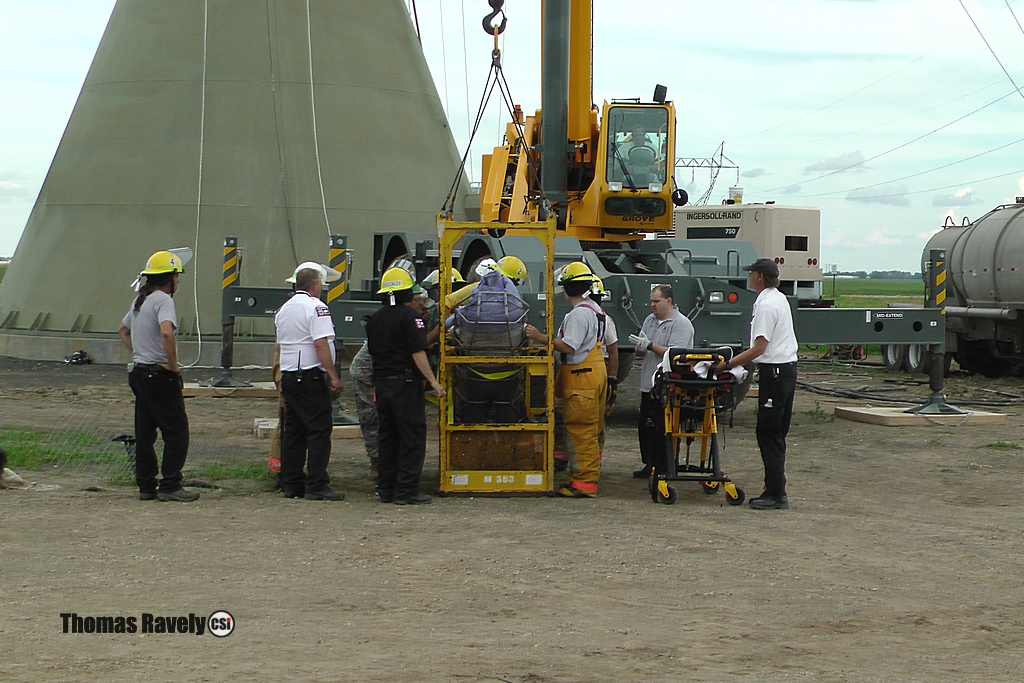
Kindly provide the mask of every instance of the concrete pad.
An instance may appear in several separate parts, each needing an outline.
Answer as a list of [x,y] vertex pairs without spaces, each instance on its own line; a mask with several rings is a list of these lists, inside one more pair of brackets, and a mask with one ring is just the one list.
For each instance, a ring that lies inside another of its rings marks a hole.
[[278,396],[276,387],[273,382],[254,382],[251,387],[225,388],[200,386],[196,383],[185,383],[182,395],[186,397],[261,398],[274,398]]
[[[278,418],[254,418],[254,430],[258,438],[272,438],[273,434],[276,430],[279,422]],[[333,427],[332,438],[337,439],[356,439],[361,438],[361,431],[358,425],[336,425]]]
[[982,411],[970,411],[970,415],[931,415],[927,416],[904,412],[907,408],[897,407],[851,407],[835,406],[834,411],[835,416],[844,419],[878,425],[895,427],[902,426],[918,426],[939,423],[946,425],[1001,425],[1006,423],[1006,415]]

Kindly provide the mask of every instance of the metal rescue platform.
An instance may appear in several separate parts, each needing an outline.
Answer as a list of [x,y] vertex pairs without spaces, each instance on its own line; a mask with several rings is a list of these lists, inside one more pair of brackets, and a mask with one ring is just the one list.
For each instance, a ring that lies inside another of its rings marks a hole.
[[[448,393],[439,403],[440,467],[440,493],[445,494],[548,494],[553,491],[554,467],[554,362],[553,338],[554,246],[556,222],[553,218],[545,222],[487,225],[490,230],[511,229],[534,236],[541,241],[545,249],[544,290],[537,300],[543,301],[543,325],[539,324],[537,311],[533,311],[533,325],[545,329],[549,341],[543,346],[532,346],[525,339],[510,335],[504,343],[459,344],[447,334],[440,345],[439,381]],[[465,383],[474,381],[472,368],[502,367],[506,387],[511,387],[506,400],[519,406],[521,411],[515,422],[468,421],[460,403],[466,399]],[[468,232],[480,230],[480,224],[451,222],[439,218],[440,264],[452,263],[452,246]],[[445,302],[452,290],[451,278],[441,278],[441,320],[445,320],[455,311],[446,309]]]
[[[654,391],[664,406],[666,442],[665,462],[653,467],[649,481],[649,492],[653,501],[671,505],[677,501],[677,490],[666,482],[673,481],[699,481],[705,493],[713,494],[724,488],[729,505],[743,504],[745,495],[721,469],[717,414],[734,408],[737,379],[731,372],[716,376],[711,369],[732,358],[732,348],[726,347],[720,349],[698,349],[670,348],[655,378]],[[691,445],[700,438],[699,459],[691,456]],[[686,446],[681,463],[680,458],[683,439]]]

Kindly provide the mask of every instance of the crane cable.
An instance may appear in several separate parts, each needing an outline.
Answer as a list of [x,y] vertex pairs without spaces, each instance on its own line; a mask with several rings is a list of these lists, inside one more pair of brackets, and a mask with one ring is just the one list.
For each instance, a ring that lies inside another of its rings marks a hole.
[[[521,142],[525,140],[525,132],[523,126],[516,114],[514,102],[501,63],[501,52],[499,46],[499,35],[504,32],[507,22],[507,18],[502,10],[503,0],[488,0],[493,11],[484,18],[483,25],[486,32],[493,36],[494,42],[491,57],[491,67],[487,75],[476,117],[471,130],[470,137],[448,194],[441,207],[440,214],[443,218],[451,218],[453,214],[457,195],[474,139],[479,130],[487,106],[497,86]],[[536,177],[537,170],[531,149],[525,149],[525,155],[529,169]],[[544,191],[540,188],[540,197],[544,205],[551,205]],[[500,24],[491,25],[490,21],[496,18],[501,13],[502,19]]]

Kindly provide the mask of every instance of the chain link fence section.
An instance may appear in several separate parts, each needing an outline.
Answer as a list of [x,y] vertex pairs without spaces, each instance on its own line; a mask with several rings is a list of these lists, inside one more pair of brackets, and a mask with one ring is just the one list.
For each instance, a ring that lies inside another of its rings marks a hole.
[[[77,479],[97,485],[134,485],[135,444],[132,420],[114,417],[97,418],[95,407],[77,406],[71,402],[58,426],[50,429],[18,426],[0,428],[0,441],[11,458],[11,469],[30,471],[52,471],[62,476],[72,475]],[[187,485],[212,486],[218,481],[246,479],[263,479],[267,477],[269,440],[256,440],[251,429],[238,429],[226,436],[193,431],[190,435],[189,451],[183,471]],[[158,459],[162,457],[163,443],[158,433],[155,449]]]

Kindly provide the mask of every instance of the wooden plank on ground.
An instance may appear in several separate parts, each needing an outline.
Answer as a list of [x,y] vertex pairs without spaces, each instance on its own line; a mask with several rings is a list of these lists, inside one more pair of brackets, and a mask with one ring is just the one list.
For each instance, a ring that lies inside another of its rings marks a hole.
[[943,415],[931,415],[927,416],[904,412],[907,408],[895,407],[853,407],[835,406],[834,411],[835,416],[840,418],[877,425],[894,427],[905,426],[920,426],[938,423],[946,425],[959,425],[962,421],[965,426],[976,425],[1000,425],[1006,423],[1006,414],[981,411],[970,411],[970,415],[955,414]]
[[279,395],[273,382],[254,382],[251,387],[225,388],[200,386],[196,383],[185,383],[182,394],[186,397],[245,398],[275,398]]
[[[258,438],[271,438],[277,429],[279,421],[278,418],[254,418],[254,429],[255,433]],[[361,432],[358,424],[354,425],[335,425],[332,434],[332,438],[337,439],[352,439],[361,438]]]

